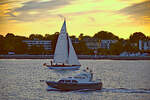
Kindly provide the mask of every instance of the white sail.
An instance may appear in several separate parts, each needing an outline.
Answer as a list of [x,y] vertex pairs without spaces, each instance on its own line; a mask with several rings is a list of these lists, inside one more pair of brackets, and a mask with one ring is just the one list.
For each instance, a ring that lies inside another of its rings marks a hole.
[[70,39],[68,35],[69,45],[69,51],[68,64],[75,65],[80,65],[79,61],[78,60],[77,56],[74,49],[72,45],[71,39]]
[[66,23],[64,20],[64,22],[59,35],[58,38],[55,50],[54,57],[54,63],[62,63],[66,64],[68,61],[68,53],[66,49],[68,47],[67,44],[68,43],[67,39],[66,28]]
[[64,20],[64,23],[61,29],[61,31],[58,38],[55,50],[54,57],[54,63],[62,63],[72,65],[80,65],[80,64],[77,58],[76,54],[72,45],[71,39],[70,38],[67,33],[66,27],[66,23]]

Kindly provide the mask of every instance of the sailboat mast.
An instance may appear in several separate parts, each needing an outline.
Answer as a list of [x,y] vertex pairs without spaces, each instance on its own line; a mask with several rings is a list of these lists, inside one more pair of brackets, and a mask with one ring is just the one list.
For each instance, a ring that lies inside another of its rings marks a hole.
[[66,33],[67,35],[67,44],[68,56],[69,59],[69,55],[70,51],[69,48],[70,50],[69,41],[69,37],[68,33]]

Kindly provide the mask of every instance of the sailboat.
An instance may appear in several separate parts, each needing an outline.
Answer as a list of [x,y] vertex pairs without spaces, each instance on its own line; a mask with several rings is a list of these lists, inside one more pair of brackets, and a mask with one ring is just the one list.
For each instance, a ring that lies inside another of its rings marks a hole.
[[66,22],[65,19],[59,35],[58,38],[54,54],[54,58],[50,65],[48,65],[45,63],[42,65],[46,66],[51,69],[79,69],[81,66],[80,62],[79,62],[76,54],[74,49],[70,38],[67,32],[66,26]]

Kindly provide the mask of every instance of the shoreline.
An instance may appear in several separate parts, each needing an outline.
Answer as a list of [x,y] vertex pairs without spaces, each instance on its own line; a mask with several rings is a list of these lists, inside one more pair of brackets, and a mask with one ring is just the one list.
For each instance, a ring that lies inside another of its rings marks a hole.
[[[95,55],[97,56],[93,55],[78,55],[78,59],[94,59],[105,60],[103,59],[108,60],[150,60],[150,56],[107,56]],[[0,55],[0,59],[53,59],[53,55]]]

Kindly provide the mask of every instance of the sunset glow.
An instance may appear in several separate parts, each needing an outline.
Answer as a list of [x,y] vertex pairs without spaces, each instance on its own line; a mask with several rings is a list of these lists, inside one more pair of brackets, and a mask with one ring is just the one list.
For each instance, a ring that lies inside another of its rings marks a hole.
[[74,35],[79,36],[80,33],[84,33],[82,34],[87,35],[93,36],[96,33],[103,30],[111,32],[121,38],[127,38],[132,34],[135,32],[143,32],[145,35],[150,36],[150,1],[148,0],[93,0],[40,0],[0,0],[0,33],[1,35],[5,35],[8,33],[13,33],[16,35],[28,36],[31,34],[41,34],[43,35],[48,34],[52,34],[56,32],[59,32],[63,22],[64,17],[66,18],[67,24],[67,30],[70,35]]

